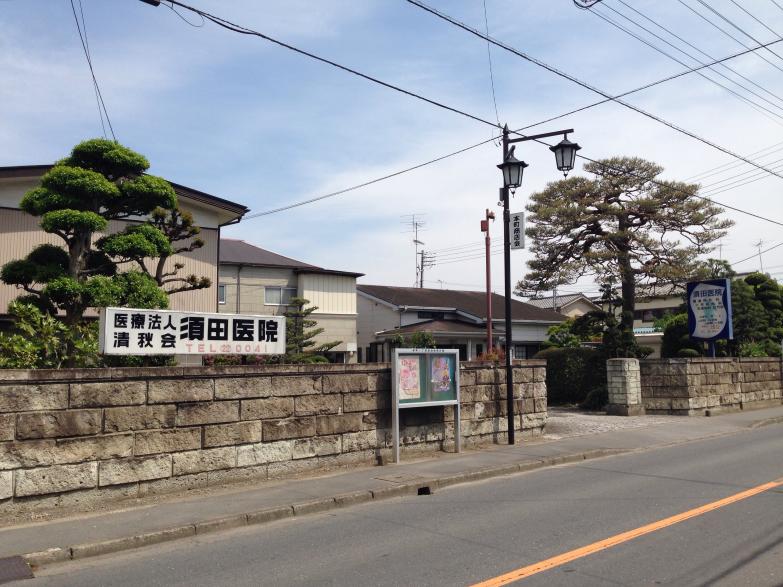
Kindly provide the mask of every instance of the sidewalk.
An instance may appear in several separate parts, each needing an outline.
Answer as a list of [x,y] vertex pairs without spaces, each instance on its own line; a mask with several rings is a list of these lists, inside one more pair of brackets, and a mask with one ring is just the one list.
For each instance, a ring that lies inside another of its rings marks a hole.
[[783,422],[782,407],[710,417],[648,416],[626,418],[551,409],[547,436],[513,446],[501,445],[455,454],[446,453],[383,467],[368,467],[314,477],[268,482],[159,497],[153,503],[136,500],[119,504],[122,509],[82,515],[42,522],[0,528],[0,558],[22,555],[32,566],[104,554],[195,535],[343,507],[356,503],[433,491],[446,486],[564,463],[633,451],[650,449],[743,431],[762,425]]

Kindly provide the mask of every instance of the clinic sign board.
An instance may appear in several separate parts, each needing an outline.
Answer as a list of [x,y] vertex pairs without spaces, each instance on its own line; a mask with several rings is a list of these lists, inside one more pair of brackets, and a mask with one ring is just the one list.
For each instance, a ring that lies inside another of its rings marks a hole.
[[455,433],[456,451],[460,452],[460,408],[459,353],[458,349],[434,349],[396,348],[394,352],[392,367],[393,429],[395,462],[399,462],[399,410],[422,407],[455,405]]
[[99,331],[99,349],[102,354],[113,355],[238,354],[284,354],[286,345],[285,326],[285,317],[171,311],[150,309],[110,308],[101,309]]
[[510,249],[525,249],[525,217],[524,212],[518,212],[516,213],[511,213],[509,219],[509,233]]
[[716,279],[687,283],[687,292],[688,326],[691,338],[699,340],[710,341],[721,339],[733,339],[731,296],[730,281],[726,279]]

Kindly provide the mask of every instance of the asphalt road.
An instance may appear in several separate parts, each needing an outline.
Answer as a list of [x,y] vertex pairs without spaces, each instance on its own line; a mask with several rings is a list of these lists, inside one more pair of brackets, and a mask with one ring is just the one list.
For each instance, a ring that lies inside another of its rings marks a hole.
[[[777,425],[748,432],[673,447],[591,461],[450,488],[429,496],[413,496],[172,543],[114,556],[40,569],[37,579],[17,583],[21,586],[166,585],[210,586],[221,585],[471,585],[736,494],[783,477],[783,426]],[[530,576],[516,584],[549,586],[636,585],[722,585],[783,586],[783,489],[782,485]]]

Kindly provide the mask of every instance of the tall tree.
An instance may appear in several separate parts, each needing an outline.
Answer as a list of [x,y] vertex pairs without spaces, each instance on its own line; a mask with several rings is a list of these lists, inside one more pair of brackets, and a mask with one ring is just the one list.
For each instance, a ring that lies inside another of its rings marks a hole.
[[714,243],[734,223],[720,218],[722,208],[696,197],[699,185],[680,182],[656,180],[664,169],[654,163],[637,158],[618,157],[585,164],[584,170],[594,177],[573,177],[549,184],[544,190],[531,195],[528,235],[532,242],[533,259],[529,263],[530,271],[518,285],[518,289],[528,291],[550,290],[556,285],[570,283],[583,276],[592,275],[603,281],[618,277],[621,291],[620,329],[626,351],[632,354],[634,309],[637,285],[652,286],[684,280],[691,274],[698,255],[711,251]]
[[[150,307],[167,307],[167,296],[148,275],[140,272],[117,273],[117,264],[103,248],[104,240],[95,242],[95,236],[107,229],[109,221],[148,215],[158,207],[170,210],[176,208],[176,196],[172,187],[162,178],[144,174],[150,163],[141,155],[115,142],[95,138],[76,145],[68,157],[58,162],[42,177],[40,186],[26,193],[20,204],[21,209],[32,215],[41,217],[41,226],[44,231],[61,238],[65,248],[47,244],[39,246],[24,259],[10,262],[1,269],[0,280],[25,290],[38,307],[64,313],[64,322],[71,328],[80,322],[86,309],[113,304],[122,305],[131,301]],[[157,228],[148,225],[142,232],[128,229],[140,249],[151,251],[165,244],[166,236]]]
[[305,298],[295,297],[290,300],[288,309],[284,314],[286,318],[286,362],[295,363],[307,363],[328,362],[322,354],[339,345],[341,341],[335,341],[319,344],[314,339],[325,330],[317,325],[317,321],[309,317],[318,308],[314,306],[305,307],[311,302]]

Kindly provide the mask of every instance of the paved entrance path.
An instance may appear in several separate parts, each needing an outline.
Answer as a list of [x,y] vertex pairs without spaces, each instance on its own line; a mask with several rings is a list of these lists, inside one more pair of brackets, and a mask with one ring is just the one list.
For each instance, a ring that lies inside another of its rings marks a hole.
[[729,434],[737,434],[761,425],[783,422],[783,407],[711,417],[622,417],[578,413],[571,410],[551,409],[547,436],[513,446],[501,445],[455,454],[443,453],[439,456],[408,461],[384,467],[367,467],[321,476],[194,491],[147,500],[130,500],[117,505],[120,509],[0,528],[0,558],[26,554],[31,564],[43,564],[118,551],[203,533],[253,524],[422,491],[433,491],[441,487],[568,462],[620,453],[661,447]]

